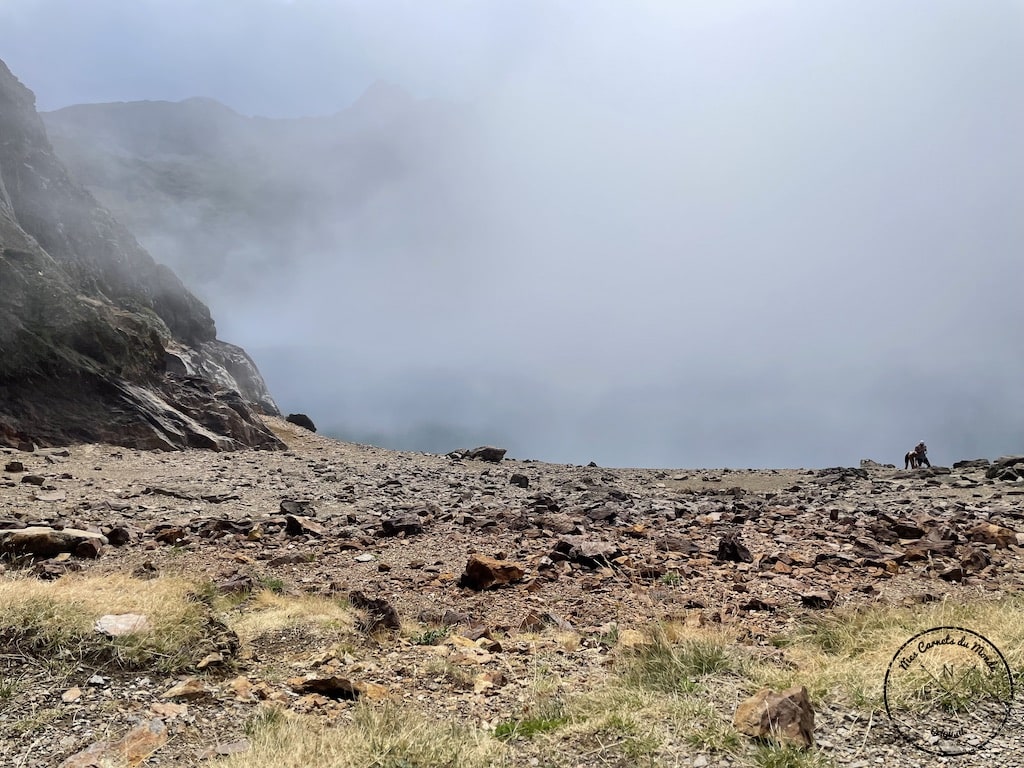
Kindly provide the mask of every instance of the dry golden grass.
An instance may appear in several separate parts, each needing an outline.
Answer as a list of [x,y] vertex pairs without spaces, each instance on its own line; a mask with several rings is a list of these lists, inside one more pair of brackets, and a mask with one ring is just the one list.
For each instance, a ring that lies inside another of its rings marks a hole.
[[759,665],[751,668],[750,677],[759,684],[783,687],[797,683],[807,686],[813,697],[837,697],[864,708],[877,709],[882,707],[883,688],[886,671],[896,651],[915,634],[937,626],[958,626],[981,633],[1000,649],[1015,675],[1019,675],[1024,665],[1024,596],[1008,595],[997,599],[965,601],[948,600],[912,607],[881,607],[825,613],[776,641],[784,652],[788,665]]
[[[211,631],[209,607],[195,597],[192,585],[183,579],[167,576],[145,581],[116,574],[100,576],[67,575],[53,582],[7,575],[0,580],[0,641],[9,649],[50,659],[75,661],[82,659],[104,662],[109,661],[126,668],[144,668],[172,672],[188,667],[195,661]],[[148,618],[148,626],[141,631],[120,637],[110,638],[95,631],[94,622],[104,614],[140,613]]]
[[[360,640],[354,612],[343,602],[322,597],[306,595],[285,595],[270,591],[261,591],[229,614],[229,620],[243,647],[269,650],[272,657],[286,665],[310,656],[331,653],[341,655],[354,651]],[[282,672],[279,668],[272,677]]]
[[[779,689],[795,684],[806,685],[815,701],[837,701],[861,710],[881,709],[884,674],[896,650],[914,634],[935,626],[960,626],[982,633],[1000,649],[1017,677],[1024,666],[1024,597],[1012,595],[986,600],[940,602],[907,608],[880,606],[816,614],[768,646],[746,646],[729,627],[662,623],[621,637],[606,666],[590,670],[585,690],[560,677],[552,660],[581,646],[579,634],[564,632],[516,636],[535,645],[534,679],[523,705],[491,733],[392,703],[359,703],[337,724],[325,728],[323,721],[266,709],[249,727],[252,748],[248,753],[210,764],[219,768],[305,768],[475,766],[520,765],[537,756],[549,765],[689,765],[697,752],[719,753],[736,765],[769,768],[819,768],[830,764],[826,755],[764,745],[756,747],[731,726],[736,703],[763,685]],[[262,642],[275,633],[310,641],[300,648],[289,644],[278,661],[287,664],[289,653],[335,650],[350,640],[353,654],[361,652],[355,612],[342,600],[262,591],[237,604],[217,597],[196,598],[197,586],[175,576],[143,581],[119,575],[97,577],[72,575],[53,582],[10,576],[0,577],[0,643],[16,652],[75,662],[82,659],[109,661],[130,668],[175,672],[192,665],[216,622],[211,604],[222,611],[243,644]],[[106,613],[139,613],[148,616],[151,628],[135,635],[111,639],[94,632],[95,619]],[[439,658],[427,660],[427,672],[470,690],[471,674]],[[408,648],[443,640],[447,630],[425,630],[400,642]],[[0,698],[13,696],[17,681],[0,681]]]
[[298,596],[278,594],[267,589],[253,595],[251,600],[244,605],[232,622],[232,626],[244,643],[264,633],[302,626],[336,631],[341,634],[355,631],[355,613],[344,602],[328,598],[306,595]]
[[290,715],[275,709],[267,709],[250,724],[251,750],[244,754],[212,763],[213,768],[362,768],[370,766],[377,768],[476,768],[507,765],[507,750],[500,742],[483,731],[453,723],[433,720],[414,710],[389,704],[360,704],[353,709],[350,720],[337,726],[325,727],[321,721],[312,718]]

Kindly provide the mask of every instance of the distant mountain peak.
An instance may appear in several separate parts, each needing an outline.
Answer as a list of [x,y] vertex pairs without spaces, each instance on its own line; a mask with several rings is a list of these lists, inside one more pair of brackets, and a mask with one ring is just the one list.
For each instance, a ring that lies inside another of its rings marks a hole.
[[378,80],[372,83],[355,102],[351,105],[350,109],[358,112],[375,113],[389,113],[405,109],[414,104],[415,100],[411,93],[401,86],[385,81]]

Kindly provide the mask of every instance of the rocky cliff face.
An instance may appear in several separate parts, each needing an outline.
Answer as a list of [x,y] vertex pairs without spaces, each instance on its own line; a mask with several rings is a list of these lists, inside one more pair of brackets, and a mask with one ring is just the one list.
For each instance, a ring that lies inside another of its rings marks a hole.
[[243,351],[217,340],[215,325],[206,306],[188,291],[169,269],[154,262],[127,230],[71,179],[53,152],[34,106],[34,97],[0,61],[0,442],[53,444],[70,441],[102,441],[147,448],[179,448],[189,446],[230,449],[242,446],[275,447],[281,445],[246,402],[277,412],[257,371]]

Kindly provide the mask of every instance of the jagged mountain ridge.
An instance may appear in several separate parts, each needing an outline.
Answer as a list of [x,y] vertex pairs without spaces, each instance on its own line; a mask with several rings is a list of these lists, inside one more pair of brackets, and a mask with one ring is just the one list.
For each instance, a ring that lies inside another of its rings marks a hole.
[[35,96],[0,61],[0,393],[0,442],[49,444],[99,440],[136,447],[169,449],[193,446],[228,450],[242,446],[279,447],[281,443],[260,421],[245,399],[273,413],[277,410],[250,358],[239,348],[218,340],[209,308],[187,290],[171,269],[155,262],[130,233],[73,180],[54,153],[35,107]]

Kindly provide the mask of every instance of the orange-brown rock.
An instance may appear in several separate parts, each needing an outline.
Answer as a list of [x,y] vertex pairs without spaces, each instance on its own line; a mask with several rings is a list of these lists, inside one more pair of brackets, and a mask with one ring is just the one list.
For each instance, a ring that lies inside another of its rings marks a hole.
[[524,568],[514,562],[501,560],[478,554],[473,554],[469,558],[459,585],[477,590],[481,590],[512,583],[521,580],[525,574]]
[[814,712],[806,687],[794,686],[780,693],[764,688],[738,706],[734,718],[733,725],[740,732],[755,738],[768,739],[803,747],[811,747],[814,742]]

